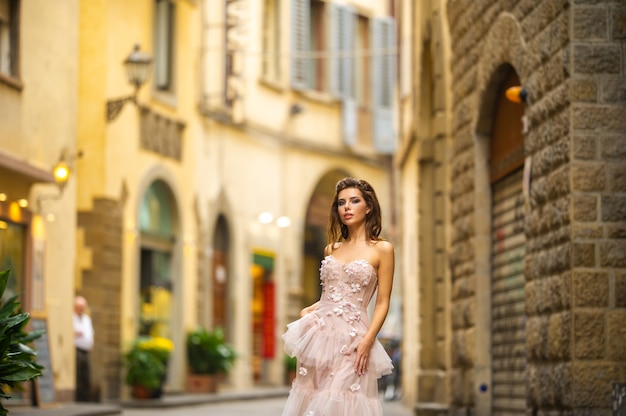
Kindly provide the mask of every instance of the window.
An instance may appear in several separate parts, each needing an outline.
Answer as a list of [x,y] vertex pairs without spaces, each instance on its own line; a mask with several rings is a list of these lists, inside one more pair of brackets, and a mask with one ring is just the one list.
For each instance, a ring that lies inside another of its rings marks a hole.
[[291,0],[291,34],[290,38],[291,44],[291,66],[290,71],[291,85],[294,89],[303,90],[308,88],[309,69],[307,53],[310,47],[309,37],[310,31],[309,27],[310,23],[310,0]]
[[170,0],[156,0],[155,9],[155,42],[154,61],[155,65],[154,70],[155,84],[156,90],[172,92],[173,88],[173,58],[175,7],[175,3]]
[[356,20],[356,14],[352,8],[348,6],[330,3],[330,23],[329,44],[330,57],[329,61],[330,79],[330,92],[335,98],[342,99],[354,99],[354,69],[355,59],[354,59]]
[[294,89],[304,90],[308,89],[323,91],[327,90],[327,60],[326,49],[327,45],[326,32],[325,2],[318,0],[292,0],[292,12],[291,31],[292,53],[291,82]]
[[370,58],[369,53],[370,43],[369,20],[365,17],[359,15],[357,24],[356,45],[357,53],[355,59],[355,93],[358,107],[367,109],[369,105],[370,96]]
[[174,198],[169,187],[163,181],[157,180],[150,185],[142,199],[139,215],[139,222],[141,234],[139,286],[140,305],[139,316],[139,334],[172,338],[174,278],[174,253],[176,229],[174,222],[175,216]]
[[265,80],[276,83],[280,81],[280,1],[278,0],[264,0],[263,32],[262,35],[263,48],[262,71],[262,76]]
[[356,142],[358,133],[357,124],[357,103],[355,97],[355,45],[357,22],[357,15],[352,7],[334,3],[330,3],[330,20],[329,45],[328,49],[330,53],[329,63],[330,85],[330,92],[333,97],[341,101],[342,105],[342,135],[344,143],[352,147]]
[[395,135],[393,121],[393,101],[396,76],[396,27],[394,18],[378,18],[372,20],[372,83],[373,139],[375,147],[380,153],[392,153],[395,148]]
[[18,54],[19,14],[19,0],[0,0],[0,74],[14,78],[18,78]]
[[321,91],[326,91],[326,75],[327,57],[324,53],[326,49],[326,40],[325,31],[326,27],[325,20],[325,3],[319,0],[311,0],[310,26],[309,24],[310,32],[309,38],[310,40],[310,52],[312,52],[312,59],[309,59],[309,80],[308,84],[310,89]]

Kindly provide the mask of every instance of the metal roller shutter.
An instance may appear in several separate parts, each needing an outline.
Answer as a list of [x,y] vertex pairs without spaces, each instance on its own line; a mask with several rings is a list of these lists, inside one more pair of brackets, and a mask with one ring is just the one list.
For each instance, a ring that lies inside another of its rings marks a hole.
[[524,268],[525,245],[522,182],[522,168],[493,183],[492,226],[492,372],[492,383],[493,415],[524,415],[526,408],[525,355]]

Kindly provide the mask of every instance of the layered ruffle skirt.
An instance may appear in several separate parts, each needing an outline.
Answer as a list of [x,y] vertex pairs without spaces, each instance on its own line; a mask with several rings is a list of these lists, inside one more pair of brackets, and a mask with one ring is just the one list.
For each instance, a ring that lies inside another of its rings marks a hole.
[[297,359],[297,373],[283,412],[283,416],[382,416],[382,409],[378,394],[377,380],[384,375],[390,374],[393,368],[390,357],[377,339],[372,346],[369,357],[368,371],[360,376],[355,373],[354,364],[356,357],[356,347],[368,329],[367,314],[363,311],[362,318],[355,322],[351,322],[337,315],[335,305],[321,303],[317,310],[289,324],[287,330],[283,335],[286,353]]

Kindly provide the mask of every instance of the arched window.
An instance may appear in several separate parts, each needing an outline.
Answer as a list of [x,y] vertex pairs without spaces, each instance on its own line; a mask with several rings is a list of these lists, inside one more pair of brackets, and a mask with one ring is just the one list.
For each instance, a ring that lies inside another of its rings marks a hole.
[[139,292],[140,296],[140,334],[171,338],[170,321],[172,314],[173,273],[172,262],[174,244],[175,240],[173,199],[171,191],[163,181],[154,181],[147,190],[141,202],[139,217],[139,222],[141,235]]

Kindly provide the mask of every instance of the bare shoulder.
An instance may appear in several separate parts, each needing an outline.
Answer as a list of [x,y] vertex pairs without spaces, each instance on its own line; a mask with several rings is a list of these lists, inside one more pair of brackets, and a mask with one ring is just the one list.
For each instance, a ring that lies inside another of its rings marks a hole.
[[324,255],[326,256],[330,255],[336,250],[340,247],[341,247],[341,243],[332,243],[334,244],[329,244],[325,246],[324,251]]
[[374,247],[375,247],[380,257],[386,257],[393,256],[394,254],[394,248],[392,243],[386,240],[381,240],[376,243]]
[[379,266],[393,265],[394,259],[394,250],[393,245],[389,242],[385,240],[379,240],[371,244],[371,250],[373,250],[373,256],[376,260],[369,262],[377,268],[381,267]]

